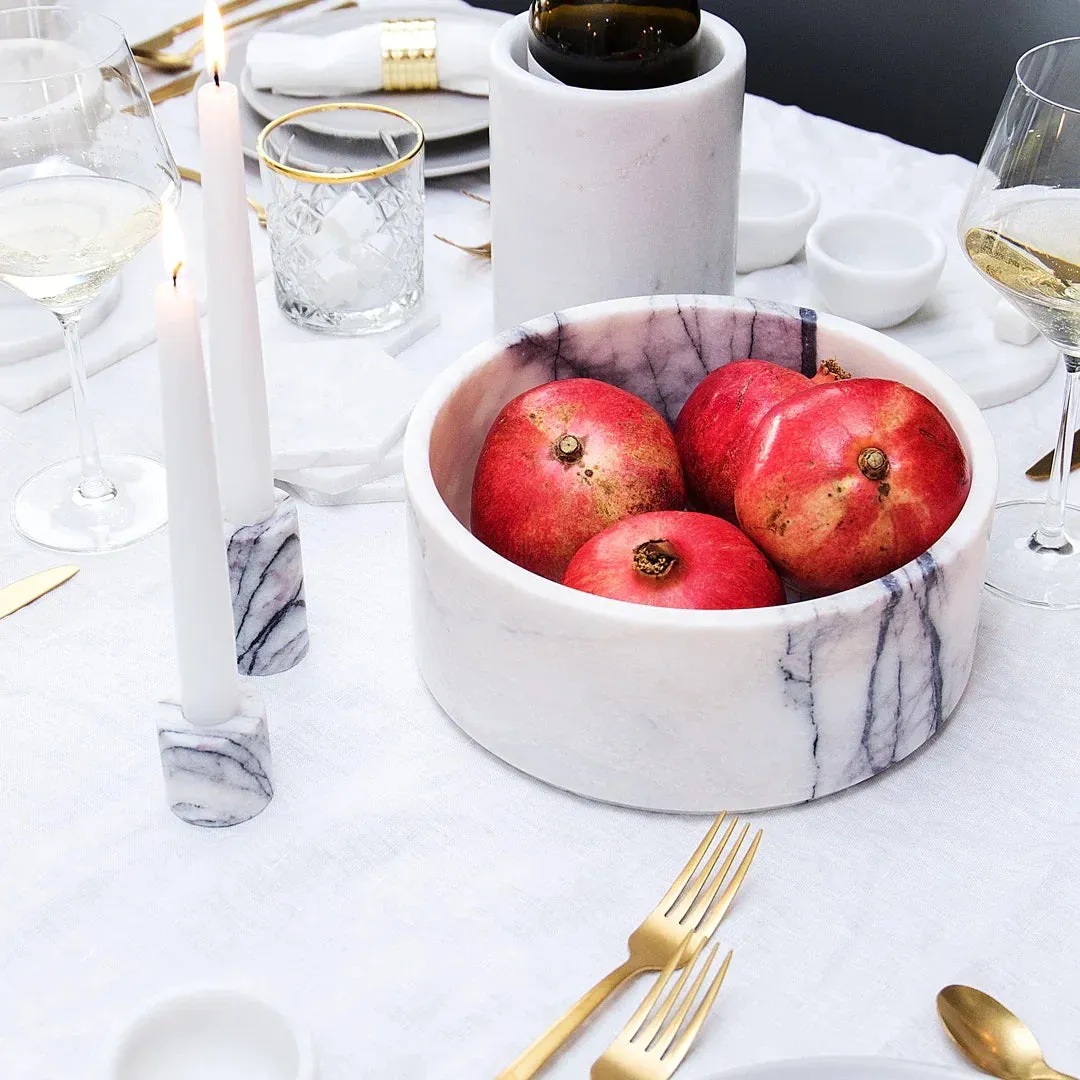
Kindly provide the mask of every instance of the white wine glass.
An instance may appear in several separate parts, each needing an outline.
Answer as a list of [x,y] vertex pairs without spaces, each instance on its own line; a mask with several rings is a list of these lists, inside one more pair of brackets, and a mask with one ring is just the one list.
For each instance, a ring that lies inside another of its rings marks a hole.
[[141,539],[164,525],[166,518],[164,470],[158,461],[130,454],[101,457],[87,400],[86,375],[79,340],[80,315],[101,290],[159,231],[163,205],[178,202],[180,183],[176,165],[155,117],[142,80],[120,26],[105,17],[59,6],[0,10],[0,281],[51,310],[60,322],[67,348],[79,444],[79,458],[49,466],[24,483],[15,496],[13,519],[17,530],[32,542],[64,552],[110,551]]
[[969,259],[1064,355],[1065,393],[1046,500],[1013,499],[997,505],[991,538],[987,585],[993,592],[1024,604],[1053,609],[1080,608],[1080,509],[1067,503],[1071,443],[1076,421],[1080,378],[1080,36],[1040,45],[1020,57],[959,221],[960,240]]

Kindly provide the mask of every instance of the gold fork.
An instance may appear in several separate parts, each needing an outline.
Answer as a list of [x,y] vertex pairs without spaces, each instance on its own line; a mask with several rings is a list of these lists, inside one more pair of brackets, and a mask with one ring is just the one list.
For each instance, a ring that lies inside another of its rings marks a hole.
[[[266,228],[267,222],[267,214],[264,205],[249,197],[245,200],[256,216],[261,227]],[[182,179],[202,186],[202,177],[200,171],[183,166],[178,166],[178,172]]]
[[[713,1005],[726,975],[732,956],[729,951],[691,1018],[687,1018],[709,974],[720,946],[714,944],[703,965],[697,965],[703,949],[692,947],[694,935],[689,933],[680,949],[669,961],[640,1006],[621,1033],[591,1068],[591,1080],[669,1080],[689,1051]],[[649,1016],[681,964],[685,965],[684,971],[663,1003],[650,1020]],[[699,970],[694,982],[669,1021],[670,1016],[695,966]]]
[[628,938],[629,958],[591,989],[507,1068],[495,1080],[527,1080],[535,1075],[548,1060],[602,1003],[630,978],[644,972],[661,970],[675,958],[677,967],[686,962],[680,951],[689,933],[691,948],[695,951],[712,935],[728,910],[749,869],[760,842],[762,831],[758,830],[726,887],[725,882],[748,833],[750,823],[746,823],[730,845],[739,818],[733,818],[712,853],[710,848],[727,816],[721,812],[684,868],[657,906]]
[[[179,52],[168,52],[158,49],[144,49],[140,51],[132,50],[140,63],[147,67],[164,72],[175,72],[186,71],[192,67],[195,60],[204,47],[204,39],[200,36],[198,40],[186,50]],[[255,12],[226,24],[225,30],[229,31],[244,25],[265,20],[309,7],[321,0],[293,0],[274,8]],[[355,6],[355,2],[350,4],[341,6]]]

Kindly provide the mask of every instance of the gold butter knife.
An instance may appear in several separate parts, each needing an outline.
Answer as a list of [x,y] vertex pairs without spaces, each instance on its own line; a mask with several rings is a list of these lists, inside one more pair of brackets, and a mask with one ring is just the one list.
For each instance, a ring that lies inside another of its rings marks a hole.
[[[1029,478],[1037,480],[1049,480],[1053,459],[1053,451],[1051,450],[1026,470],[1026,474]],[[1070,470],[1075,470],[1080,467],[1080,429],[1074,435],[1072,447]]]
[[41,597],[66,582],[79,572],[79,567],[74,565],[66,565],[49,569],[32,575],[0,589],[0,620]]

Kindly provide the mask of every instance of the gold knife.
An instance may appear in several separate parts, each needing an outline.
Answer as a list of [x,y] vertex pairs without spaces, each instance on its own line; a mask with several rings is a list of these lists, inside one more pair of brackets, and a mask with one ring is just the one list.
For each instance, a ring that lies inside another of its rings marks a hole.
[[49,569],[32,575],[0,589],[0,620],[38,599],[69,580],[79,572],[79,567],[74,565],[66,565]]
[[[1037,480],[1049,480],[1053,459],[1053,450],[1051,450],[1025,471],[1028,477]],[[1080,429],[1074,435],[1072,449],[1070,470],[1075,470],[1080,467]]]

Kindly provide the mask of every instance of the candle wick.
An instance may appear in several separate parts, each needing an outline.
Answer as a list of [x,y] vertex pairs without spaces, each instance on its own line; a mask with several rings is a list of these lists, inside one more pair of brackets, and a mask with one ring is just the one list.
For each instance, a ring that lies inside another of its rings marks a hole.
[[217,66],[214,67],[213,77],[215,86],[220,87],[220,75]]
[[174,287],[176,287],[178,282],[178,276],[183,262],[177,262],[172,272],[172,279]]

